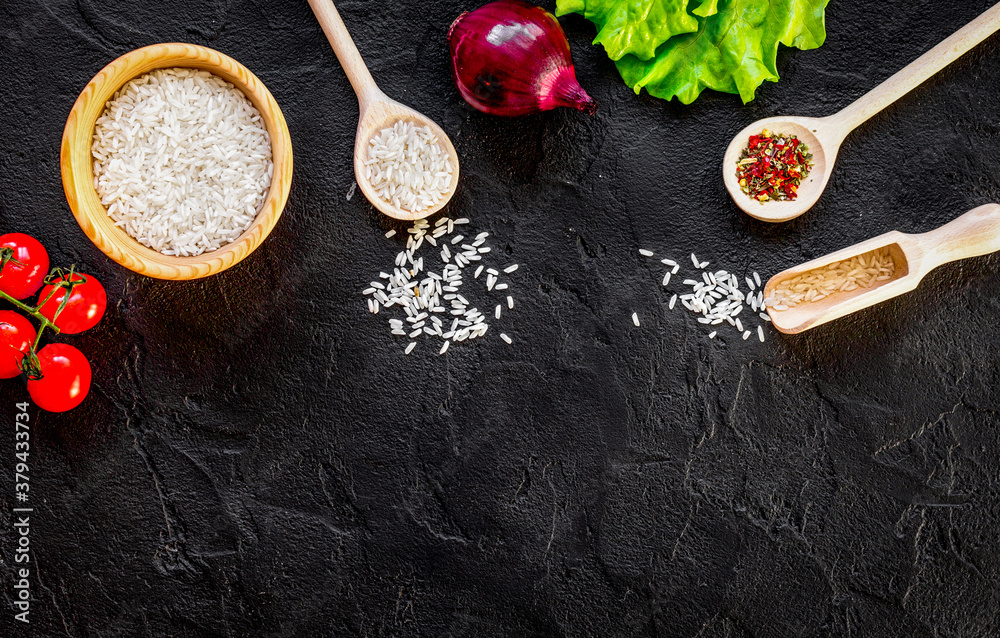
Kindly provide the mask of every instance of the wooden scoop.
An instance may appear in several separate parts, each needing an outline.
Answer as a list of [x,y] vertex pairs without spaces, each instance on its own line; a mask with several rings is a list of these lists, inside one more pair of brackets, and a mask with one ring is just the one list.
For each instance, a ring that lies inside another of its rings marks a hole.
[[[773,117],[760,120],[742,130],[731,142],[724,156],[723,169],[725,185],[735,203],[750,216],[764,221],[777,222],[790,220],[809,210],[820,198],[829,180],[841,144],[850,132],[958,58],[1000,28],[1000,4],[997,4],[868,93],[838,113],[824,118],[797,117]],[[736,177],[737,162],[751,135],[760,133],[765,128],[773,132],[794,135],[807,145],[813,156],[813,166],[807,178],[801,183],[795,200],[760,202],[743,193]]]
[[[309,0],[310,5],[356,93],[359,101],[359,118],[354,153],[354,164],[356,180],[360,190],[376,209],[393,218],[404,220],[414,220],[427,217],[441,210],[456,192],[459,175],[459,160],[453,145],[448,136],[434,121],[413,109],[391,99],[382,92],[374,81],[339,14],[331,0]],[[437,204],[415,213],[397,207],[379,197],[366,176],[369,142],[378,132],[400,120],[413,122],[415,126],[428,126],[448,156],[452,167],[452,180],[448,191]]]
[[818,301],[804,301],[786,310],[776,310],[768,306],[767,311],[775,327],[782,333],[795,334],[913,290],[928,272],[943,264],[965,258],[993,253],[1000,250],[1000,204],[987,204],[974,209],[933,231],[914,235],[893,231],[792,268],[773,276],[765,285],[764,298],[773,297],[777,284],[791,277],[885,247],[895,263],[895,273],[890,279],[848,292],[836,292]]

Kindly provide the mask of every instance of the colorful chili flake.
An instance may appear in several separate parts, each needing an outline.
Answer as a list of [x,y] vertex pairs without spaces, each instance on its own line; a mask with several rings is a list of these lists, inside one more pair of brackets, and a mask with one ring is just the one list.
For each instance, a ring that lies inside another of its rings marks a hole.
[[748,147],[743,150],[737,164],[736,175],[743,192],[762,203],[773,200],[783,201],[796,199],[798,186],[808,174],[812,164],[808,146],[794,136],[774,133],[765,128],[760,135],[752,135],[749,139]]

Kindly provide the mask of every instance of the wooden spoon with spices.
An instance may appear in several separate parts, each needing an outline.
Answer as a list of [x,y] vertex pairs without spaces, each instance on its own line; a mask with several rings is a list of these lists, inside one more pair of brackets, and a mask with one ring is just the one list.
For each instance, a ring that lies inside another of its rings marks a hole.
[[782,333],[795,334],[913,290],[930,271],[939,266],[953,261],[1000,251],[1000,204],[986,204],[970,211],[939,228],[923,234],[909,234],[893,231],[792,268],[773,276],[765,285],[764,298],[781,308],[783,295],[779,289],[789,289],[789,279],[841,262],[849,262],[853,257],[880,252],[892,260],[892,275],[867,287],[861,286],[851,290],[834,292],[816,301],[802,301],[784,310],[769,306],[767,311],[775,327]]
[[[360,190],[376,209],[391,217],[402,220],[415,220],[427,217],[439,211],[450,201],[456,190],[459,176],[459,159],[450,138],[434,121],[413,109],[391,99],[382,92],[373,79],[337,10],[331,0],[308,0],[312,9],[355,91],[359,101],[359,118],[354,151],[354,167],[356,180]],[[385,128],[392,126],[397,121],[411,122],[417,127],[428,127],[447,156],[452,168],[451,182],[448,189],[436,204],[415,212],[404,208],[398,207],[380,197],[367,177],[367,165],[370,140]]]
[[[757,121],[737,134],[728,147],[723,160],[723,172],[725,185],[735,203],[750,216],[764,221],[777,222],[790,220],[809,210],[820,198],[829,180],[841,144],[851,131],[947,66],[1000,28],[1000,4],[997,4],[891,77],[838,113],[824,118],[797,117],[772,117]],[[743,192],[736,175],[737,163],[751,136],[761,133],[765,128],[777,135],[793,135],[806,144],[812,155],[813,166],[799,186],[795,200],[775,200],[760,202]]]

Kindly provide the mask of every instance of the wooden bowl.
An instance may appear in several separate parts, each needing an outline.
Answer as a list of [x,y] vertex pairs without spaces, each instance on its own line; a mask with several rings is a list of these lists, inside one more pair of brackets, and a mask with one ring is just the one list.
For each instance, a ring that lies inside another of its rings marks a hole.
[[[62,141],[61,160],[62,181],[68,202],[81,228],[94,244],[114,261],[140,274],[161,279],[180,280],[195,279],[221,272],[245,258],[267,237],[279,219],[289,193],[293,169],[291,141],[286,122],[274,98],[261,81],[246,68],[228,56],[208,48],[190,44],[169,43],[149,46],[132,51],[109,64],[88,83],[74,104],[66,124]],[[157,68],[185,67],[206,70],[230,82],[244,93],[260,113],[268,131],[272,147],[273,175],[267,198],[250,227],[233,242],[217,250],[192,257],[167,256],[142,245],[113,223],[95,191],[91,147],[96,120],[103,114],[107,103],[121,87],[131,80]]]

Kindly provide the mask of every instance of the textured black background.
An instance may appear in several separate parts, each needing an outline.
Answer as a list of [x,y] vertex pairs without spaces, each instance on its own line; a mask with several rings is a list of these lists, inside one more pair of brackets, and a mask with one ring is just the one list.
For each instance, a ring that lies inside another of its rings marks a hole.
[[[73,340],[94,362],[94,388],[83,406],[63,416],[32,411],[33,609],[30,629],[3,613],[3,636],[317,636],[338,635],[517,636],[995,636],[1000,629],[1000,458],[999,260],[995,255],[941,267],[909,295],[794,338],[708,340],[692,314],[666,310],[659,265],[636,254],[640,246],[682,258],[692,251],[722,268],[770,273],[892,229],[922,233],[1000,195],[1000,39],[994,37],[849,137],[825,197],[806,217],[774,227],[740,215],[723,190],[719,164],[729,137],[755,119],[776,114],[827,115],[845,106],[987,8],[990,2],[836,0],[828,10],[828,43],[817,51],[780,53],[781,84],[765,84],[752,104],[709,92],[689,108],[631,94],[580,17],[564,18],[581,82],[601,105],[594,118],[564,110],[512,121],[487,117],[464,105],[451,83],[445,33],[454,16],[477,3],[455,0],[338,3],[373,73],[386,92],[437,119],[452,137],[462,159],[463,180],[450,211],[495,234],[495,254],[523,265],[511,280],[517,304],[496,326],[516,339],[457,344],[442,358],[428,342],[406,358],[381,316],[369,316],[359,292],[399,248],[381,235],[391,225],[358,196],[347,201],[357,105],[353,93],[304,0],[0,0],[0,230],[28,232],[43,241],[57,265],[75,262],[104,281],[113,302],[101,326]],[[285,214],[267,243],[238,267],[207,280],[173,284],[140,277],[107,260],[77,228],[62,195],[58,159],[63,122],[79,91],[102,66],[132,48],[163,41],[189,41],[229,53],[260,76],[285,110],[295,147],[295,181]],[[5,598],[11,601],[12,405],[28,396],[17,380],[0,383],[6,445],[0,446],[0,550]]]

